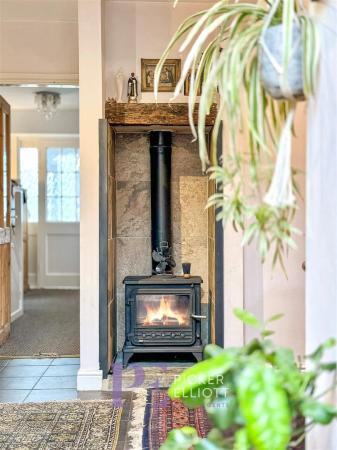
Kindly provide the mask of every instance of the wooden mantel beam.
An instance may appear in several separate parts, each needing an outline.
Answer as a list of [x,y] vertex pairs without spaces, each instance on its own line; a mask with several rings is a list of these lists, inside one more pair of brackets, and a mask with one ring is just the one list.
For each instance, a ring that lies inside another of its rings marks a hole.
[[[105,116],[111,126],[127,125],[148,126],[189,126],[188,113],[188,103],[117,103],[109,98],[105,105]],[[216,105],[213,105],[210,113],[206,120],[206,126],[213,126],[215,121],[216,113]],[[198,110],[197,104],[194,113],[194,120],[197,124]]]

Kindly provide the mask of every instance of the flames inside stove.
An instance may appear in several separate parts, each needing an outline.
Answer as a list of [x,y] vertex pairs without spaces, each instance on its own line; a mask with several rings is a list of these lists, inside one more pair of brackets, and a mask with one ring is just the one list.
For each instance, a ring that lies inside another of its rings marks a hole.
[[190,325],[191,315],[190,297],[186,295],[164,295],[160,294],[158,295],[154,294],[148,295],[141,294],[137,296],[137,323],[139,326],[152,327],[158,326],[177,327],[177,326],[186,327]]

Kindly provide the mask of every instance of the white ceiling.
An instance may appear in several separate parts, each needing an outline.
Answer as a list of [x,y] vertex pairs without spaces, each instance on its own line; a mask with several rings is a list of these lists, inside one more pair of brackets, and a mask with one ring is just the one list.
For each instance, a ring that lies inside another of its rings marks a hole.
[[0,86],[0,93],[10,105],[13,110],[33,110],[36,108],[35,101],[35,93],[41,91],[57,92],[61,94],[61,103],[58,108],[62,110],[79,110],[79,89],[76,87],[51,87],[41,86],[37,87],[27,86]]

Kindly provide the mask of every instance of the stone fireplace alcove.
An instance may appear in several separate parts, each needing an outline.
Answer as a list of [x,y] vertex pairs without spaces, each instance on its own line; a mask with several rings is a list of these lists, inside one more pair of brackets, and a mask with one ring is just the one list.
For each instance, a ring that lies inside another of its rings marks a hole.
[[[171,222],[173,255],[176,262],[175,275],[182,275],[182,262],[191,262],[191,274],[202,278],[201,314],[208,317],[201,324],[201,332],[203,343],[214,341],[215,258],[215,237],[214,214],[212,210],[205,210],[207,198],[213,191],[214,187],[202,173],[197,143],[192,141],[192,136],[189,128],[186,104],[119,104],[108,101],[106,105],[106,121],[102,121],[101,126],[100,179],[101,177],[100,204],[101,231],[100,237],[101,271],[100,296],[107,298],[101,302],[101,328],[104,332],[100,339],[101,359],[108,354],[108,367],[116,353],[122,350],[125,334],[125,287],[122,280],[131,275],[151,275],[152,268],[151,249],[151,189],[149,139],[149,130],[166,130],[172,132],[171,189]],[[214,109],[207,120],[207,134],[211,131],[214,120]],[[105,344],[104,334],[107,338]]]

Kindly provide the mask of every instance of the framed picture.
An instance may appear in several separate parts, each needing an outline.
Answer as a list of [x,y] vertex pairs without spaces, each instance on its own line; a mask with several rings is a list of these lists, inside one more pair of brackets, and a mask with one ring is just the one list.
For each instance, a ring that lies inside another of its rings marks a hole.
[[[180,77],[181,71],[181,59],[167,59],[163,67],[160,78],[159,88],[159,92],[173,92]],[[154,87],[153,84],[155,68],[160,59],[141,59],[141,92],[153,92]]]

